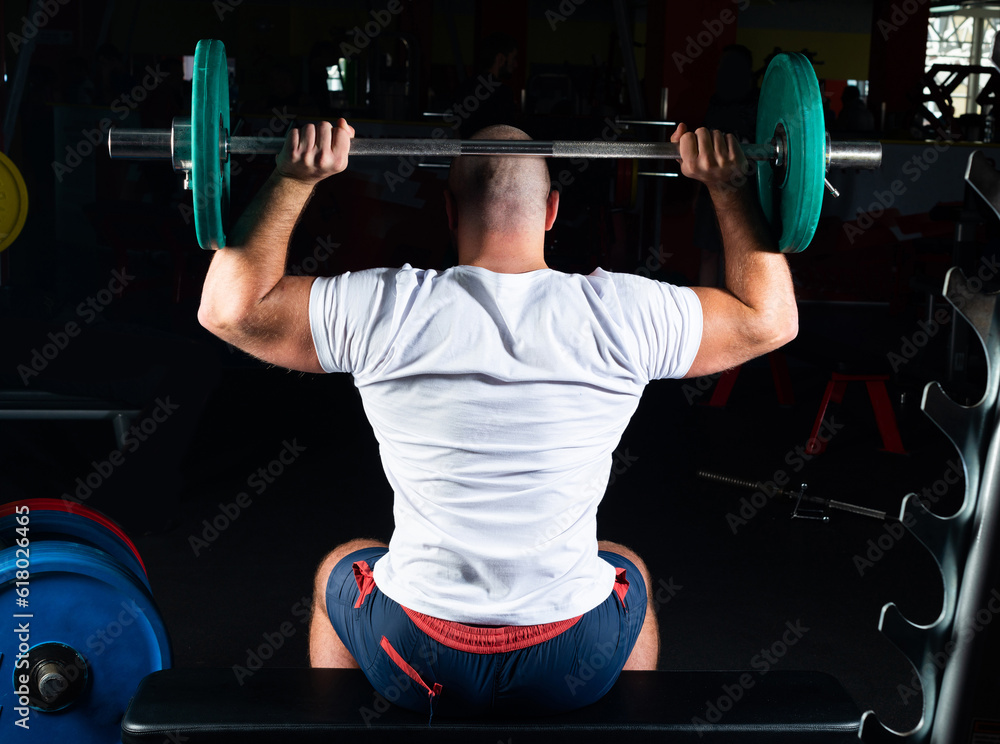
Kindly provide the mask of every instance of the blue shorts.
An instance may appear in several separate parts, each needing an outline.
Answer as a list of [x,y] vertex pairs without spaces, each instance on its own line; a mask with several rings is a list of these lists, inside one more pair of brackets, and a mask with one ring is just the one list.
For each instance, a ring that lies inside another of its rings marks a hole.
[[368,715],[376,717],[387,701],[414,711],[449,716],[479,715],[486,713],[540,714],[572,710],[593,703],[605,695],[616,681],[637,640],[644,621],[647,601],[645,581],[635,564],[617,554],[601,550],[598,555],[617,569],[616,586],[603,603],[576,619],[546,625],[493,627],[468,625],[438,620],[402,607],[377,589],[370,569],[388,548],[366,548],[347,555],[332,570],[326,589],[326,606],[332,625],[377,692]]

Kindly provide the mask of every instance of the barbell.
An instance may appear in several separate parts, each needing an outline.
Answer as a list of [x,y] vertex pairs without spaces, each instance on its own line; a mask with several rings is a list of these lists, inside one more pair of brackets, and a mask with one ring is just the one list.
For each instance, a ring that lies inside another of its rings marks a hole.
[[[822,100],[816,75],[808,58],[796,52],[776,55],[767,68],[761,88],[756,129],[757,143],[742,146],[749,161],[767,161],[771,167],[756,167],[760,204],[783,252],[800,252],[809,245],[818,223],[829,167],[875,169],[882,163],[880,142],[831,141],[825,130]],[[201,248],[214,250],[225,246],[229,205],[231,156],[242,154],[276,154],[283,148],[284,138],[230,136],[228,69],[224,46],[219,40],[201,40],[195,51],[191,118],[175,118],[170,129],[110,129],[108,135],[109,156],[116,159],[171,160],[175,170],[185,174],[185,187],[193,191],[196,235]],[[356,138],[351,141],[349,157],[387,156],[452,157],[471,155],[492,155],[576,158],[680,159],[679,145],[665,142],[543,141]]]

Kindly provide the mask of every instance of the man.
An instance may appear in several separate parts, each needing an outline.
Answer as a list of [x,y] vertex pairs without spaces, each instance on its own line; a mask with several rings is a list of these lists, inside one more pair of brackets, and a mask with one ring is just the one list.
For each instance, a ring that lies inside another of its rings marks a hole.
[[[406,708],[457,715],[487,711],[554,711],[578,708],[602,697],[624,669],[656,669],[659,643],[647,569],[638,555],[622,545],[596,539],[596,512],[609,476],[612,453],[650,378],[702,376],[731,367],[789,342],[798,332],[795,301],[785,256],[777,252],[748,187],[736,187],[747,164],[735,138],[717,132],[677,130],[684,175],[703,181],[715,202],[726,252],[726,289],[676,287],[625,274],[567,275],[546,268],[543,236],[556,219],[558,200],[542,158],[470,156],[453,161],[446,196],[447,218],[458,245],[459,265],[445,272],[377,269],[327,278],[284,276],[288,238],[316,183],[346,168],[352,128],[342,120],[290,131],[274,172],[236,227],[227,248],[217,251],[206,279],[199,320],[218,336],[267,362],[305,372],[352,372],[381,448],[382,463],[394,491],[395,530],[390,544],[358,539],[333,549],[317,571],[309,653],[314,666],[362,668],[377,691]],[[489,139],[528,139],[522,131],[492,126],[477,136]]]

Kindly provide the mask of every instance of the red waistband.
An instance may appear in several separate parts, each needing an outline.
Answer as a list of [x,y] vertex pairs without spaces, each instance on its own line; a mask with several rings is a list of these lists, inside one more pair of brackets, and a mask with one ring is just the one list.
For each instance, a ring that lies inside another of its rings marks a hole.
[[522,626],[480,627],[436,618],[402,607],[407,615],[416,626],[434,640],[452,649],[474,653],[488,654],[509,652],[529,647],[554,638],[577,623],[582,616],[545,624]]
[[[582,615],[556,622],[525,626],[480,627],[432,617],[402,606],[405,613],[418,628],[434,640],[452,649],[473,653],[488,654],[509,652],[529,647],[552,639],[572,627],[581,619]],[[373,572],[366,561],[359,561],[352,565],[359,591],[359,596],[354,606],[361,607],[367,597],[375,587]],[[623,604],[628,585],[624,568],[617,568],[614,592]]]

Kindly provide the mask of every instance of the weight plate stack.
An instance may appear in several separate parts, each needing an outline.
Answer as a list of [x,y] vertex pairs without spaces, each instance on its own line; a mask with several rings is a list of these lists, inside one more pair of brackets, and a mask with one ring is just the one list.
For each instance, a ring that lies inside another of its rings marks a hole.
[[105,552],[128,568],[149,589],[149,583],[145,567],[136,547],[120,526],[101,513],[83,505],[59,499],[39,499],[25,500],[0,506],[0,549],[16,544],[17,507],[28,507],[30,515],[31,542],[43,539],[69,540],[89,545]]
[[0,507],[0,611],[11,629],[0,636],[0,702],[3,727],[12,731],[22,727],[29,741],[111,744],[120,740],[120,719],[141,678],[171,664],[168,636],[148,586],[144,568],[131,542],[113,522],[93,510],[67,504],[62,510],[47,500],[27,500]]

